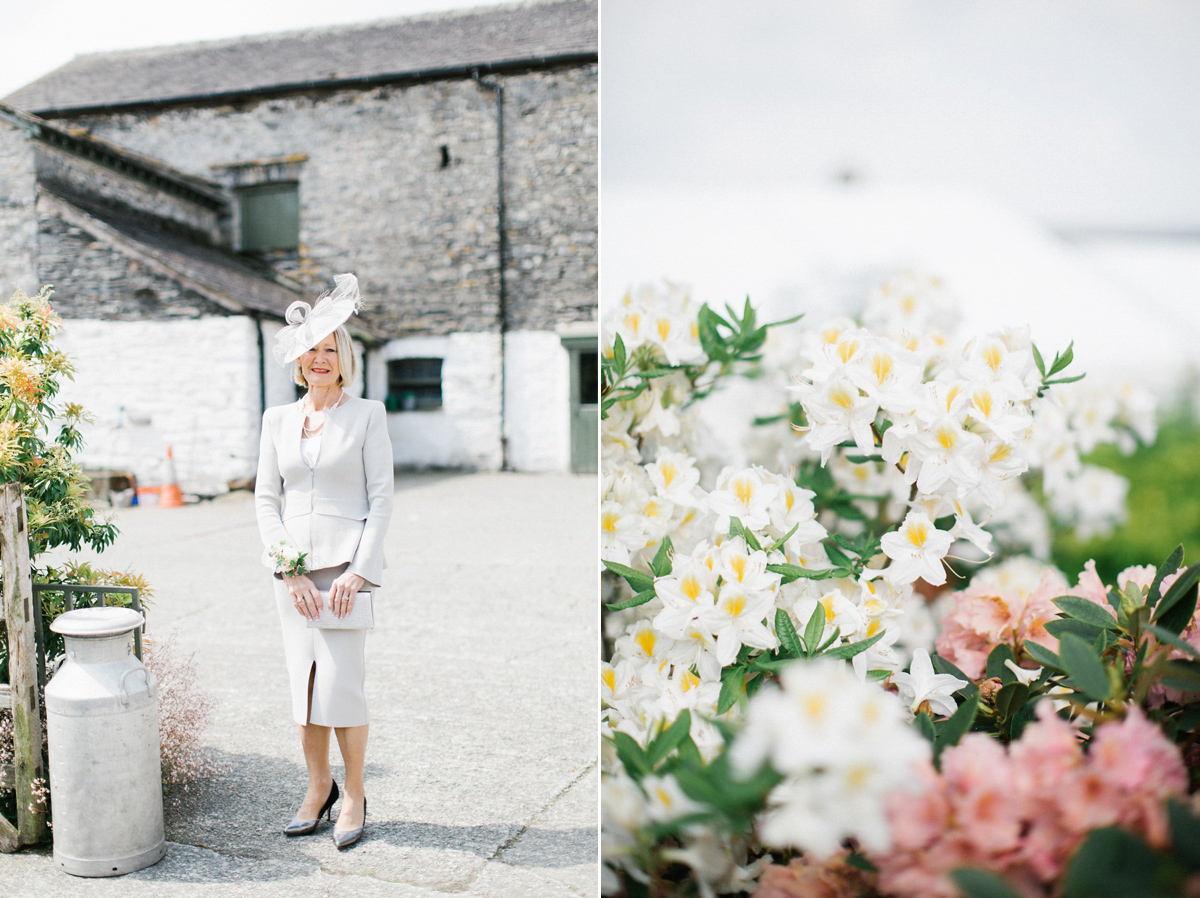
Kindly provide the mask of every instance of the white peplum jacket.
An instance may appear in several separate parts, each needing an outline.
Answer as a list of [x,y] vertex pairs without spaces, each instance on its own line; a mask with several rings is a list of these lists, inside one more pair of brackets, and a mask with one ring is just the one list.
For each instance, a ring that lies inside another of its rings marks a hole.
[[[264,413],[255,490],[258,526],[267,551],[282,541],[308,554],[305,562],[310,571],[349,563],[348,571],[361,575],[371,586],[380,586],[384,567],[383,543],[391,515],[393,494],[393,456],[382,402],[351,397],[342,405],[326,413],[316,465],[311,468],[300,454],[304,414],[301,402],[270,408]],[[263,560],[272,571],[276,565],[264,551]]]

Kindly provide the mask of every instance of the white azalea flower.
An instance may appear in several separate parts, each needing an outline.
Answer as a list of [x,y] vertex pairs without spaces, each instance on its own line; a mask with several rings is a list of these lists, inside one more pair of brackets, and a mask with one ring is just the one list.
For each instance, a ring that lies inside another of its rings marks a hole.
[[770,507],[778,493],[778,487],[772,480],[764,476],[767,472],[757,467],[739,469],[724,468],[717,478],[716,488],[708,495],[708,506],[718,517],[717,528],[718,532],[728,532],[731,517],[735,517],[750,531],[759,531],[770,523]]
[[901,672],[892,674],[892,681],[897,687],[900,698],[906,703],[913,715],[924,709],[946,717],[953,715],[958,706],[952,693],[968,685],[967,681],[947,674],[935,674],[927,649],[917,647],[914,651],[909,673]]
[[926,513],[911,512],[905,519],[898,531],[886,533],[881,539],[881,549],[893,562],[885,571],[885,577],[897,583],[910,583],[919,578],[933,585],[942,585],[947,581],[942,561],[953,541],[953,537],[949,533],[938,530]]

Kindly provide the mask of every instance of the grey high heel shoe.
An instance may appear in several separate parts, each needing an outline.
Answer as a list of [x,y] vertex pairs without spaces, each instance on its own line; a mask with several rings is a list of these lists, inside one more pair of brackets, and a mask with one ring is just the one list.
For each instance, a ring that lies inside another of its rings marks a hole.
[[351,846],[359,841],[364,833],[367,808],[367,803],[364,795],[363,804],[363,825],[353,830],[345,831],[338,831],[335,826],[332,834],[333,842],[338,850],[343,850]]
[[316,830],[320,817],[325,814],[331,820],[331,810],[333,805],[339,797],[339,790],[335,780],[332,784],[329,796],[318,812],[315,820],[302,820],[298,817],[294,817],[284,828],[284,835],[291,837],[311,834]]

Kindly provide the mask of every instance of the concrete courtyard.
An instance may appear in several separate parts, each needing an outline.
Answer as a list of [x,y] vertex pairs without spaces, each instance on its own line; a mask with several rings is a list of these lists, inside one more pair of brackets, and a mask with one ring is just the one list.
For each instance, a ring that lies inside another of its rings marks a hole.
[[[598,895],[596,484],[595,476],[429,473],[398,475],[385,581],[368,646],[367,694],[372,714],[366,781],[369,810],[365,839],[345,853],[335,850],[325,823],[314,836],[288,839],[281,832],[303,795],[305,776],[297,729],[290,717],[282,647],[269,574],[262,564],[251,494],[239,493],[180,509],[130,508],[115,513],[121,536],[96,563],[143,573],[155,590],[147,634],[152,640],[170,642],[177,656],[194,656],[199,687],[217,700],[213,720],[202,741],[222,771],[170,796],[166,818],[168,856],[154,867],[116,879],[83,880],[54,869],[47,849],[0,856],[0,892],[7,895],[104,896],[368,896],[422,898],[450,894],[486,898],[574,898]],[[340,759],[333,750],[335,778],[341,779]]]

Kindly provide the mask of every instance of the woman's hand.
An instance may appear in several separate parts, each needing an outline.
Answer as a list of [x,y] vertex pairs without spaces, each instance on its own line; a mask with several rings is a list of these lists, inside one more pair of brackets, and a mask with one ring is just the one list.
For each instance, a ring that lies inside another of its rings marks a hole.
[[294,606],[299,613],[306,618],[311,619],[317,618],[323,605],[321,595],[314,582],[306,574],[294,577],[283,577],[289,593],[292,598]]
[[356,595],[366,582],[364,578],[357,574],[347,571],[334,580],[329,593],[330,607],[336,617],[343,618],[353,610]]

